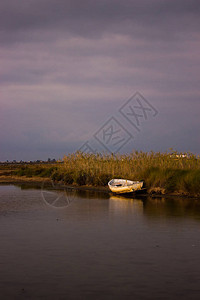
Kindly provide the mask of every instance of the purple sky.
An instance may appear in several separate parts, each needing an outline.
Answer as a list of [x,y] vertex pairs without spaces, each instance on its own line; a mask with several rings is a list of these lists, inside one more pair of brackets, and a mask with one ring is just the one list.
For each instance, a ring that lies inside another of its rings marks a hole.
[[[78,0],[2,0],[0,4],[0,77],[1,137],[0,160],[28,160],[54,158],[62,158],[64,154],[78,150],[84,142],[94,140],[94,134],[113,116],[134,138],[121,148],[120,152],[130,152],[134,149],[146,151],[167,151],[170,147],[182,152],[189,151],[200,155],[200,87],[200,1],[187,0],[100,0]],[[123,119],[119,112],[120,107],[138,91],[159,113],[154,117],[149,113],[147,119],[141,123],[140,132],[136,132],[128,121]],[[94,146],[100,151],[104,151],[98,143]]]

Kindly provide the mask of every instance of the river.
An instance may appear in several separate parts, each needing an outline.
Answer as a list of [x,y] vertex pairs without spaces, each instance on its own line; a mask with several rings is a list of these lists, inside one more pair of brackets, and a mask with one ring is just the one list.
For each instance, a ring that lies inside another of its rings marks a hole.
[[0,299],[134,299],[138,300],[147,299],[200,299],[200,201],[194,199],[168,198],[146,198],[128,199],[96,192],[50,191],[43,189],[27,189],[19,186],[7,185],[0,185]]

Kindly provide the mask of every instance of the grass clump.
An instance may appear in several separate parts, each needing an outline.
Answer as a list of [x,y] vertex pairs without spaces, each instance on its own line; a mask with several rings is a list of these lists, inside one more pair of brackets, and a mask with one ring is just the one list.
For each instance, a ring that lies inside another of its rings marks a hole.
[[35,165],[31,166],[27,165],[24,165],[15,170],[12,171],[12,175],[22,176],[31,177],[37,176],[40,177],[44,177],[48,178],[52,176],[52,175],[55,171],[57,168],[57,166],[51,167],[47,166],[43,166],[42,164],[40,165]]
[[176,152],[171,153],[139,152],[136,151],[127,155],[115,155],[86,154],[79,152],[64,156],[64,163],[60,168],[64,175],[65,181],[67,183],[81,185],[97,185],[106,186],[108,182],[111,178],[126,178],[132,180],[144,180],[147,188],[149,191],[155,189],[162,191],[162,193],[175,193],[200,195],[200,158],[190,153],[184,154]]

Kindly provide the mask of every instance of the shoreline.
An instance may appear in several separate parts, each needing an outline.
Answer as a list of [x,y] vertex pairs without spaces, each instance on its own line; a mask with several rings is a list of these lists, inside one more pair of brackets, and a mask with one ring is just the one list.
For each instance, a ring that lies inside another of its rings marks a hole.
[[[46,187],[54,189],[61,190],[68,188],[73,189],[80,191],[87,191],[100,192],[112,195],[116,195],[110,191],[108,187],[99,186],[77,185],[65,185],[58,182],[54,183],[53,187],[52,184],[52,180],[49,178],[39,177],[35,177],[13,176],[9,175],[7,176],[0,176],[0,185],[24,185],[22,184],[28,185],[33,187],[35,186],[39,187],[44,181],[47,185]],[[154,192],[149,193],[146,189],[146,193],[139,191],[134,194],[137,198],[138,196],[142,197],[161,198],[169,198],[173,197],[178,198],[178,197],[185,198],[200,199],[200,196],[196,196],[187,194],[180,193],[168,194],[167,193],[163,194]],[[123,196],[123,194],[119,194],[119,196]],[[126,198],[131,197],[126,195]]]
[[69,186],[81,190],[96,190],[108,192],[108,183],[111,178],[125,178],[132,180],[144,181],[147,194],[152,197],[180,196],[185,197],[200,198],[200,158],[190,153],[187,154],[187,157],[183,157],[177,153],[138,152],[136,151],[126,155],[118,155],[117,157],[110,155],[90,155],[78,152],[64,156],[62,164],[58,162],[52,163],[40,163],[28,164],[30,163],[2,164],[0,167],[0,182],[6,183],[33,185],[34,181],[38,185],[45,181],[51,185],[62,189],[61,185]]

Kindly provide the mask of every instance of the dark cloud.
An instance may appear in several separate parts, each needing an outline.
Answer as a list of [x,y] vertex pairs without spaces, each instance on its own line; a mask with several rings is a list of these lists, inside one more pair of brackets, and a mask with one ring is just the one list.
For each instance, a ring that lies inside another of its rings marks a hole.
[[199,53],[200,49],[199,28],[200,1],[192,0],[137,0],[133,1],[109,0],[96,1],[92,0],[79,1],[43,0],[8,0],[0,2],[0,55],[1,114],[1,139],[3,143],[0,159],[26,159],[45,158],[45,155],[58,157],[69,151],[75,151],[86,140],[111,116],[116,113],[123,102],[136,91],[140,91],[159,111],[158,117],[150,121],[140,134],[135,136],[134,143],[128,145],[123,151],[130,151],[134,148],[145,150],[165,150],[175,145],[178,150],[199,152],[198,136],[199,120],[198,113],[199,109]]
[[[158,0],[146,1],[148,0],[138,1],[140,0],[132,1],[111,0],[95,1],[90,0],[80,1],[74,0],[70,1],[54,0],[34,0],[30,1],[24,0],[19,1],[11,0],[1,2],[0,7],[0,18],[1,38],[5,41],[17,41],[16,34],[19,40],[32,39],[31,32],[42,30],[44,35],[46,31],[51,31],[53,39],[62,34],[82,36],[92,38],[97,38],[103,34],[113,33],[127,34],[133,36],[143,36],[147,39],[150,38],[159,39],[174,38],[181,33],[187,33],[191,30],[198,32],[200,23],[200,2],[197,0],[175,0],[177,1],[170,0],[166,1]],[[39,39],[41,33],[39,31]],[[35,34],[34,38],[38,38]]]

